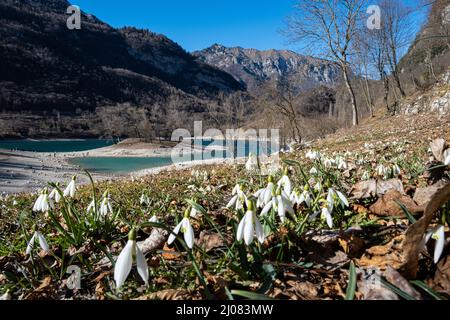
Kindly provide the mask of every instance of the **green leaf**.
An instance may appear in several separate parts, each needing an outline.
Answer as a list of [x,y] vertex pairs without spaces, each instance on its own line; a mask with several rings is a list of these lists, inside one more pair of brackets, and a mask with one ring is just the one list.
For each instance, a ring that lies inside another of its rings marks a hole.
[[406,300],[416,300],[415,298],[410,295],[392,284],[383,278],[380,278],[382,284],[387,288],[402,298]]
[[404,204],[396,200],[395,201],[400,207],[405,214],[408,219],[410,222],[412,224],[416,223],[417,220],[414,217],[406,207]]
[[238,296],[252,300],[273,300],[273,299],[269,297],[262,294],[257,293],[248,291],[238,290],[231,290],[231,294],[234,296]]
[[440,295],[424,283],[423,281],[415,280],[416,281],[410,281],[412,282],[410,283],[424,291],[436,300],[446,300],[445,298]]
[[350,263],[349,274],[349,280],[346,292],[346,295],[345,300],[354,300],[355,295],[357,278],[356,269],[354,264],[353,261]]
[[185,201],[191,206],[197,210],[197,211],[203,213],[201,214],[205,214],[208,212],[203,207],[194,201],[190,199],[186,199]]

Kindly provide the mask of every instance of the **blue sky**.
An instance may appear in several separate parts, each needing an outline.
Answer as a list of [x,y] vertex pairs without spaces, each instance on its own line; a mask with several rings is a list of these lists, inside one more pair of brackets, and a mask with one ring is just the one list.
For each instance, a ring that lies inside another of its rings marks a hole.
[[[285,27],[284,21],[286,17],[292,13],[295,0],[152,0],[129,0],[125,1],[97,0],[72,0],[71,3],[79,5],[83,11],[93,14],[105,22],[115,27],[131,26],[148,29],[154,32],[163,34],[175,41],[188,51],[203,49],[215,43],[219,43],[226,46],[241,46],[246,48],[267,49],[295,49],[295,47],[289,46],[284,36],[279,31]],[[403,0],[410,5],[420,0]]]
[[292,12],[295,0],[167,0],[163,1],[151,0],[132,0],[122,1],[100,0],[72,0],[71,3],[78,5],[83,11],[93,14],[105,22],[115,27],[130,26],[149,29],[155,32],[164,34],[181,45],[185,50],[191,51],[205,48],[215,43],[219,43],[228,46],[240,46],[260,49],[281,48],[286,48],[285,39],[278,31],[284,27],[283,19]]

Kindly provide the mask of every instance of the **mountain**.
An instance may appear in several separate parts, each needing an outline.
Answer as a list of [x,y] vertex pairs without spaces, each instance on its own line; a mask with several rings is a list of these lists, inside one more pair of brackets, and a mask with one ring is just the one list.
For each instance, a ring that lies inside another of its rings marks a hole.
[[[71,121],[84,112],[95,113],[98,108],[123,104],[134,106],[166,105],[170,101],[177,101],[178,107],[188,114],[205,111],[205,100],[212,99],[220,92],[235,92],[244,89],[242,85],[227,73],[199,61],[165,36],[133,28],[115,29],[91,15],[82,14],[81,30],[69,30],[65,24],[69,14],[65,13],[70,3],[65,0],[1,0],[0,5],[0,108],[1,113],[0,118],[9,119],[17,114],[18,122],[26,118],[18,114],[34,115],[32,120],[12,128],[23,135],[31,134],[26,126],[35,127],[33,132],[41,130],[36,123],[36,116],[55,117],[65,116],[72,117]],[[73,130],[73,127],[58,130]],[[59,136],[65,132],[56,132]],[[85,117],[80,120],[83,125]],[[90,131],[85,127],[82,131]]]
[[418,33],[414,41],[403,58],[401,60],[398,67],[403,75],[404,81],[412,80],[413,84],[409,85],[415,90],[425,91],[433,87],[440,80],[440,76],[449,71],[450,51],[450,0],[436,0],[432,2],[427,21]]
[[284,50],[273,50],[261,51],[254,49],[246,49],[239,47],[228,48],[218,44],[214,45],[201,51],[192,52],[197,57],[197,61],[204,62],[221,69],[231,74],[251,92],[258,93],[265,85],[273,85],[283,78],[288,81],[294,90],[298,92],[304,91],[318,86],[319,85],[333,86],[339,81],[341,74],[338,67],[332,62],[306,56],[300,55],[292,51]]

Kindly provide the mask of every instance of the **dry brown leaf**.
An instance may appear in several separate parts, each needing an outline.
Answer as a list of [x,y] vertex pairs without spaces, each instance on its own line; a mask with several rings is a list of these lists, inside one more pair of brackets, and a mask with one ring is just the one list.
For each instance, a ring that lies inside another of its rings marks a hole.
[[112,272],[110,269],[109,271],[105,271],[100,273],[94,280],[94,282],[99,282],[105,277],[111,274]]
[[405,194],[404,188],[401,180],[397,179],[392,179],[384,181],[380,180],[370,179],[372,180],[362,181],[357,183],[352,187],[351,191],[351,195],[352,199],[365,199],[383,195],[390,190],[396,190],[402,194]]
[[225,242],[219,234],[208,231],[202,231],[197,242],[197,245],[207,252],[213,249],[225,246]]
[[417,274],[419,254],[422,247],[421,245],[424,235],[436,212],[445,204],[450,200],[450,183],[447,183],[437,190],[430,201],[426,206],[423,217],[414,224],[408,228],[403,246],[404,265],[402,267],[402,274],[408,279],[415,279]]
[[442,292],[448,294],[450,293],[450,255],[448,255],[438,263],[436,272],[433,281],[433,289],[439,292]]
[[443,161],[443,152],[445,148],[446,143],[444,139],[441,138],[433,140],[430,144],[430,147],[433,154],[436,160],[441,161]]
[[101,281],[99,282],[98,282],[95,288],[95,294],[98,300],[105,300],[105,297],[106,289],[103,283]]
[[384,277],[385,277],[387,281],[408,294],[416,299],[421,299],[421,296],[419,292],[413,288],[405,278],[398,272],[390,266],[389,265],[384,273]]
[[358,262],[358,266],[365,267],[376,267],[382,270],[385,270],[387,266],[391,266],[396,269],[401,267],[403,261],[401,253],[401,243],[404,239],[404,235],[401,235],[391,240],[388,244],[381,246],[375,246],[368,249]]
[[296,281],[290,280],[285,283],[292,288],[287,289],[289,290],[287,291],[293,291],[300,299],[305,300],[313,300],[317,299],[318,293],[318,291],[315,285],[307,281]]
[[429,203],[433,196],[437,191],[439,189],[443,187],[447,182],[442,180],[441,180],[431,186],[423,188],[417,188],[415,192],[413,200],[420,206],[424,206],[428,203]]
[[406,194],[405,193],[402,181],[399,179],[390,179],[385,181],[383,180],[378,180],[377,183],[377,196],[381,196],[385,194],[389,191],[391,190],[395,190],[402,194]]
[[32,292],[25,296],[26,301],[27,300],[44,299],[50,299],[51,295],[56,293],[54,289],[56,289],[51,287],[52,283],[52,278],[49,276],[42,281],[38,288],[34,289]]
[[181,258],[181,253],[177,252],[175,248],[171,248],[166,244],[163,249],[162,253],[162,257],[167,260],[180,260]]
[[389,190],[386,194],[381,197],[377,202],[370,207],[370,211],[375,214],[381,216],[404,216],[404,213],[398,202],[402,204],[414,215],[416,215],[423,212],[423,209],[416,204],[410,197],[402,194],[396,190]]
[[166,301],[173,300],[194,300],[195,296],[191,293],[186,290],[182,289],[168,289],[164,290],[145,295],[142,296],[134,300],[162,300]]
[[377,183],[375,179],[371,179],[373,180],[363,181],[359,182],[352,187],[351,193],[351,197],[354,199],[363,199],[375,197],[377,193]]

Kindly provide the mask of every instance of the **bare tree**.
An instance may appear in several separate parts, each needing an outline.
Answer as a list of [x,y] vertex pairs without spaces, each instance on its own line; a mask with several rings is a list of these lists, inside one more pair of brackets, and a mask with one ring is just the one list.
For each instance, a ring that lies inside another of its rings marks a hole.
[[365,0],[299,0],[296,6],[296,14],[288,21],[288,28],[289,36],[292,40],[297,41],[306,42],[310,46],[315,46],[315,53],[329,59],[336,61],[342,71],[346,87],[351,99],[352,111],[352,121],[353,125],[357,125],[359,121],[358,114],[358,110],[355,93],[351,81],[350,57],[353,53],[354,49],[353,44],[364,9]]
[[284,78],[283,78],[278,81],[276,88],[268,89],[269,94],[270,96],[269,101],[274,101],[270,104],[272,109],[276,114],[280,115],[286,119],[288,123],[288,127],[290,131],[291,138],[297,143],[302,143],[302,131],[300,126],[300,122],[301,118],[297,111],[295,103],[295,96],[292,88],[289,82]]
[[378,4],[381,10],[382,15],[381,36],[384,37],[386,56],[391,75],[397,88],[400,93],[402,98],[407,97],[400,78],[400,71],[398,68],[398,63],[405,50],[406,50],[413,41],[415,32],[413,28],[414,24],[411,18],[412,9],[405,6],[403,1],[395,0],[380,0]]
[[371,89],[370,80],[373,75],[373,69],[371,64],[372,60],[371,48],[366,38],[362,37],[358,37],[358,40],[356,46],[356,52],[354,64],[355,64],[359,82],[363,92],[367,107],[369,111],[371,117],[374,117],[375,101],[372,88]]

